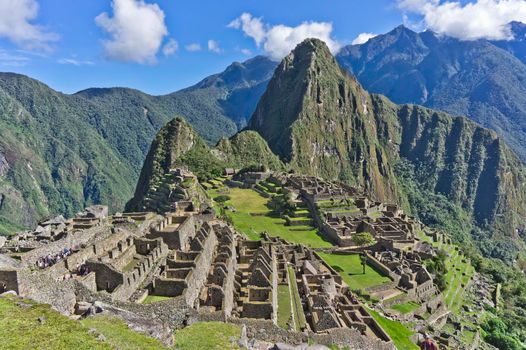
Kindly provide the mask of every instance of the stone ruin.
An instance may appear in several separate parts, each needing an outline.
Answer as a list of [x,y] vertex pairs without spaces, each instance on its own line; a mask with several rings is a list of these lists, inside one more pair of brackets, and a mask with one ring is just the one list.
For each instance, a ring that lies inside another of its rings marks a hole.
[[[250,241],[210,213],[185,204],[188,198],[184,197],[162,215],[149,211],[108,215],[107,208],[100,206],[88,208],[72,219],[55,218],[42,222],[39,227],[51,227],[50,239],[40,239],[41,229],[11,237],[0,250],[0,286],[3,291],[12,290],[23,296],[48,304],[64,314],[77,317],[97,311],[92,305],[103,305],[105,309],[127,317],[132,322],[141,319],[147,323],[154,319],[174,327],[184,327],[190,316],[198,319],[250,324],[257,327],[273,327],[275,336],[283,333],[284,340],[307,341],[303,333],[329,343],[334,337],[348,341],[380,344],[378,348],[392,348],[392,341],[343,282],[341,276],[310,249],[267,236],[259,241]],[[303,315],[301,329],[283,330],[277,326],[280,309],[278,303],[278,288],[286,285],[298,300],[291,318]],[[37,266],[40,260],[50,257],[59,257],[45,267]],[[148,297],[163,297],[165,301],[142,304]]]
[[[295,200],[304,203],[314,218],[314,221],[322,234],[335,244],[351,253],[366,254],[370,264],[393,281],[370,291],[374,295],[385,295],[405,293],[405,300],[412,300],[420,303],[432,305],[431,311],[436,310],[440,296],[431,276],[421,261],[436,255],[436,249],[430,244],[417,238],[416,231],[425,232],[422,224],[406,214],[396,204],[386,204],[371,200],[359,193],[357,189],[339,183],[326,181],[315,177],[290,174],[278,173],[271,176],[270,180],[280,185],[285,193],[296,193]],[[367,247],[358,246],[354,238],[359,233],[369,233],[377,243]],[[310,314],[317,315],[316,310],[331,310],[324,298],[312,298],[312,305],[317,305]],[[332,312],[318,312],[328,324],[333,322]],[[434,231],[425,234],[442,238],[438,232]],[[328,203],[328,208],[322,207],[319,203]]]

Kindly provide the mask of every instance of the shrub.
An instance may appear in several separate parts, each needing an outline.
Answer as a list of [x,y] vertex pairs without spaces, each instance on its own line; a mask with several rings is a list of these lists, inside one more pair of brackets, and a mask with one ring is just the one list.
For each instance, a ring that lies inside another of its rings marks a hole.
[[223,203],[228,201],[232,198],[230,196],[226,195],[220,195],[216,197],[215,196],[214,201],[216,201],[218,203]]

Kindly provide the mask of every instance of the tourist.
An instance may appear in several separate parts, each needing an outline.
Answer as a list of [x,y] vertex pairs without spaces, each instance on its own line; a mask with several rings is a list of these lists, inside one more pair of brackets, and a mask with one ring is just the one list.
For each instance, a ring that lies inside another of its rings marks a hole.
[[89,270],[87,266],[83,264],[83,266],[82,264],[79,270],[79,274],[82,276],[86,276],[85,275],[89,274]]
[[425,337],[425,339],[420,346],[421,349],[424,350],[438,350],[438,348],[432,340],[430,336],[426,334]]

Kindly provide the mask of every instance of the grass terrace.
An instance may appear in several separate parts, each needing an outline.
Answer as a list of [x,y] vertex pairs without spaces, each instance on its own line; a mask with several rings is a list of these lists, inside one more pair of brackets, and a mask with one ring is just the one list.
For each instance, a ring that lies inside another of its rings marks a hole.
[[306,326],[306,320],[301,301],[295,276],[294,269],[290,266],[288,266],[289,278],[289,285],[291,290],[292,298],[292,310],[294,314],[294,317],[296,330],[300,330]]
[[185,328],[175,332],[174,341],[175,348],[181,350],[199,350],[203,349],[212,350],[239,349],[236,342],[231,342],[231,338],[238,339],[240,335],[240,329],[237,325],[219,322],[197,322]]
[[148,295],[144,300],[142,303],[144,304],[148,304],[158,302],[172,299],[172,297],[164,296]]
[[289,288],[289,284],[279,284],[278,287],[278,326],[287,330],[289,322],[292,318],[291,297]]
[[411,301],[409,302],[403,303],[394,305],[390,308],[397,311],[403,314],[405,314],[409,313],[418,309],[421,305],[415,302]]
[[443,292],[445,304],[453,311],[458,311],[462,304],[463,304],[464,292],[468,284],[474,273],[474,269],[473,267],[463,254],[460,253],[457,246],[453,244],[447,244],[440,242],[433,242],[432,238],[425,235],[425,233],[420,231],[416,233],[420,239],[433,244],[434,246],[447,252],[449,258],[445,260],[447,273],[445,277],[446,283],[446,288]]
[[447,270],[446,279],[446,288],[443,292],[445,302],[453,312],[457,310],[462,306],[464,293],[466,287],[474,273],[474,268],[467,261],[463,262],[466,259],[454,249],[450,249],[448,252],[452,258],[446,260],[446,266]]
[[[278,236],[292,243],[301,243],[307,246],[316,248],[321,247],[331,247],[332,243],[322,237],[314,227],[305,225],[293,226],[285,226],[285,219],[275,216],[270,216],[270,211],[266,204],[268,203],[269,199],[262,196],[252,189],[230,188],[226,193],[231,199],[224,204],[227,206],[233,207],[235,211],[226,210],[226,214],[231,218],[236,229],[245,234],[250,239],[256,240],[260,239],[260,233],[266,231],[271,236]],[[208,190],[209,197],[214,198],[223,194],[224,189],[218,190]]]
[[321,252],[319,254],[322,259],[323,259],[339,273],[350,288],[352,290],[363,290],[366,288],[382,284],[391,282],[390,278],[380,273],[369,265],[366,265],[365,274],[363,274],[363,268],[361,264],[360,256],[357,254],[348,255],[332,254]]
[[390,336],[398,350],[418,350],[419,348],[416,344],[411,341],[410,338],[414,333],[404,325],[396,321],[388,319],[372,309],[368,309],[368,311],[371,315],[386,332]]

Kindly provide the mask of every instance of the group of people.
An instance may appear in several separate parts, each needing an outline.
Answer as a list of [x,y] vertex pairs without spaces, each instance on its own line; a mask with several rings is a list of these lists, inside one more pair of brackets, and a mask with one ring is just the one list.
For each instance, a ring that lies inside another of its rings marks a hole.
[[89,272],[90,272],[88,267],[84,264],[82,265],[81,265],[78,271],[78,274],[81,276],[85,276],[89,274]]
[[37,267],[43,269],[54,265],[62,260],[66,259],[66,258],[72,254],[72,250],[68,248],[64,248],[60,253],[56,254],[48,254],[47,256],[39,258],[36,263]]

